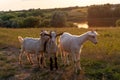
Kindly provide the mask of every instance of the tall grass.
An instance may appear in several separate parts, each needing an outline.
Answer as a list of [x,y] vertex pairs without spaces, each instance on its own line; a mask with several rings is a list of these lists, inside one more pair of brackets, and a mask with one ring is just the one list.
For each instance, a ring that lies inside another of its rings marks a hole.
[[[98,28],[94,29],[100,34],[98,37],[98,43],[99,44],[95,45],[90,42],[89,41],[84,44],[81,55],[81,61],[80,61],[84,72],[85,78],[87,80],[120,80],[120,46],[120,28]],[[0,28],[0,50],[1,50],[5,47],[9,47],[13,46],[19,48],[20,48],[20,43],[18,41],[17,36],[28,37],[39,37],[39,34],[41,30],[54,30],[58,32],[58,33],[63,32],[70,32],[68,33],[79,35],[91,29],[86,30],[88,29],[69,28],[38,28],[16,29],[12,29]],[[1,58],[0,56],[0,60],[2,60],[6,59],[5,55],[4,57],[3,55]],[[41,74],[39,75],[38,74],[36,75],[33,73],[35,75],[31,78],[35,78],[34,76],[42,76],[41,75]],[[47,77],[49,73],[48,73],[43,76],[46,77]],[[4,63],[0,64],[3,66]],[[66,72],[66,76],[68,75]],[[65,78],[63,77],[61,76],[61,78]],[[41,73],[43,74],[45,73]]]
[[[17,38],[18,36],[22,36],[23,38],[26,37],[37,37],[41,36],[39,35],[41,30],[54,30],[58,32],[62,32],[67,31],[73,33],[77,32],[78,35],[79,33],[79,31],[77,29],[73,28],[74,29],[70,28],[30,28],[24,29],[26,28],[20,29],[11,29],[7,28],[9,29],[5,28],[0,28],[0,48],[7,47],[8,46],[12,46],[19,47],[19,43]],[[72,32],[73,29],[74,32]]]

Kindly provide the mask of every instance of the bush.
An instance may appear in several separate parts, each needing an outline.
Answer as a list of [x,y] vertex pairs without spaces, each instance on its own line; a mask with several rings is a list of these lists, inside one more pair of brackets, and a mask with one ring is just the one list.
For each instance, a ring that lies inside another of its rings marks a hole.
[[40,19],[32,16],[30,17],[25,18],[23,25],[25,27],[34,27],[39,25],[39,23]]
[[5,27],[10,28],[11,26],[11,21],[9,20],[7,20],[3,22],[3,27]]
[[119,26],[120,28],[120,20],[119,18],[116,22],[116,26],[118,27]]
[[66,16],[64,12],[63,12],[58,11],[54,13],[51,20],[51,26],[56,27],[62,27],[66,26],[66,22],[67,20]]
[[23,27],[23,20],[25,19],[21,18],[15,18],[10,20],[11,22],[11,27],[14,28],[18,28]]
[[67,22],[67,27],[78,27],[72,23],[74,22]]
[[14,14],[5,14],[1,16],[1,19],[4,21],[9,20],[16,17],[15,16]]
[[50,25],[50,20],[48,19],[44,19],[42,20],[41,21],[41,22],[39,26],[40,27],[49,27]]
[[4,20],[0,19],[0,28],[3,24],[3,21]]

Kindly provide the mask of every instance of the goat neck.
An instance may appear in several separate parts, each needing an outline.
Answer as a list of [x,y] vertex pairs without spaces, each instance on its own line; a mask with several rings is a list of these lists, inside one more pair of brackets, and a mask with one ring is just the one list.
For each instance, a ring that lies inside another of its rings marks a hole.
[[79,43],[77,44],[81,45],[88,40],[88,36],[89,37],[87,33],[85,33],[83,34],[78,37],[78,41]]

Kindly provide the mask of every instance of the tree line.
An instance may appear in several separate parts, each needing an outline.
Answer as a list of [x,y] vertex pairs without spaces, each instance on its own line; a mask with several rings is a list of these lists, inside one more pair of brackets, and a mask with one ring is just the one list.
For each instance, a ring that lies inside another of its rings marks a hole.
[[89,26],[116,26],[116,21],[120,19],[120,4],[113,5],[109,4],[105,4],[103,5],[93,5],[88,8],[88,22]]
[[16,11],[11,11],[5,12],[1,11],[0,14],[0,27],[15,28],[20,28],[35,27],[63,27],[68,26],[67,19],[67,13],[63,11],[52,11],[50,12],[49,10],[33,9],[29,9],[31,10]]
[[76,26],[72,24],[78,22],[76,23],[84,22],[88,22],[88,24],[90,27],[93,26],[120,26],[120,4],[106,4],[102,5],[94,5],[83,7],[74,6],[76,7],[61,8],[47,9],[31,9],[27,10],[13,11],[0,11],[0,27],[15,28],[23,28],[36,27],[40,28],[41,27],[76,27]]

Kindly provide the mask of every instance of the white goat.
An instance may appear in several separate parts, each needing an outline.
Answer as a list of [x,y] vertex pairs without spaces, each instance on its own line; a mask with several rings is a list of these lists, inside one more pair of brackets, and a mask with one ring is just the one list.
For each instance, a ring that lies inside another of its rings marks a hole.
[[[37,55],[38,65],[41,66],[40,63],[40,58],[41,60],[44,55],[45,54],[43,54],[45,50],[45,46],[44,46],[46,41],[50,38],[49,37],[45,35],[49,33],[46,31],[41,31],[40,36],[42,37],[40,38],[24,38],[24,39],[20,36],[18,36],[18,40],[20,41],[21,45],[21,52],[19,56],[19,59],[20,65],[22,61],[21,60],[22,54],[25,53],[27,54],[27,57],[30,63],[33,64],[33,60],[32,62],[30,54],[35,53],[33,54]],[[45,61],[44,64],[45,66]]]
[[54,57],[55,66],[56,70],[58,69],[57,60],[57,50],[58,48],[56,42],[56,37],[62,34],[63,33],[57,34],[55,33],[57,32],[51,31],[49,37],[50,35],[50,39],[47,41],[46,46],[46,52],[49,57],[50,61],[50,70],[53,70],[53,61],[52,57]]
[[74,67],[76,72],[81,70],[80,61],[80,55],[82,46],[84,42],[88,40],[95,44],[97,44],[97,37],[98,33],[95,31],[89,31],[79,36],[70,34],[71,33],[64,32],[63,35],[60,36],[60,47],[63,52],[62,55],[63,53],[64,57],[67,57],[63,59],[67,59],[69,57],[65,55],[70,55],[71,56],[73,61],[74,61]]

